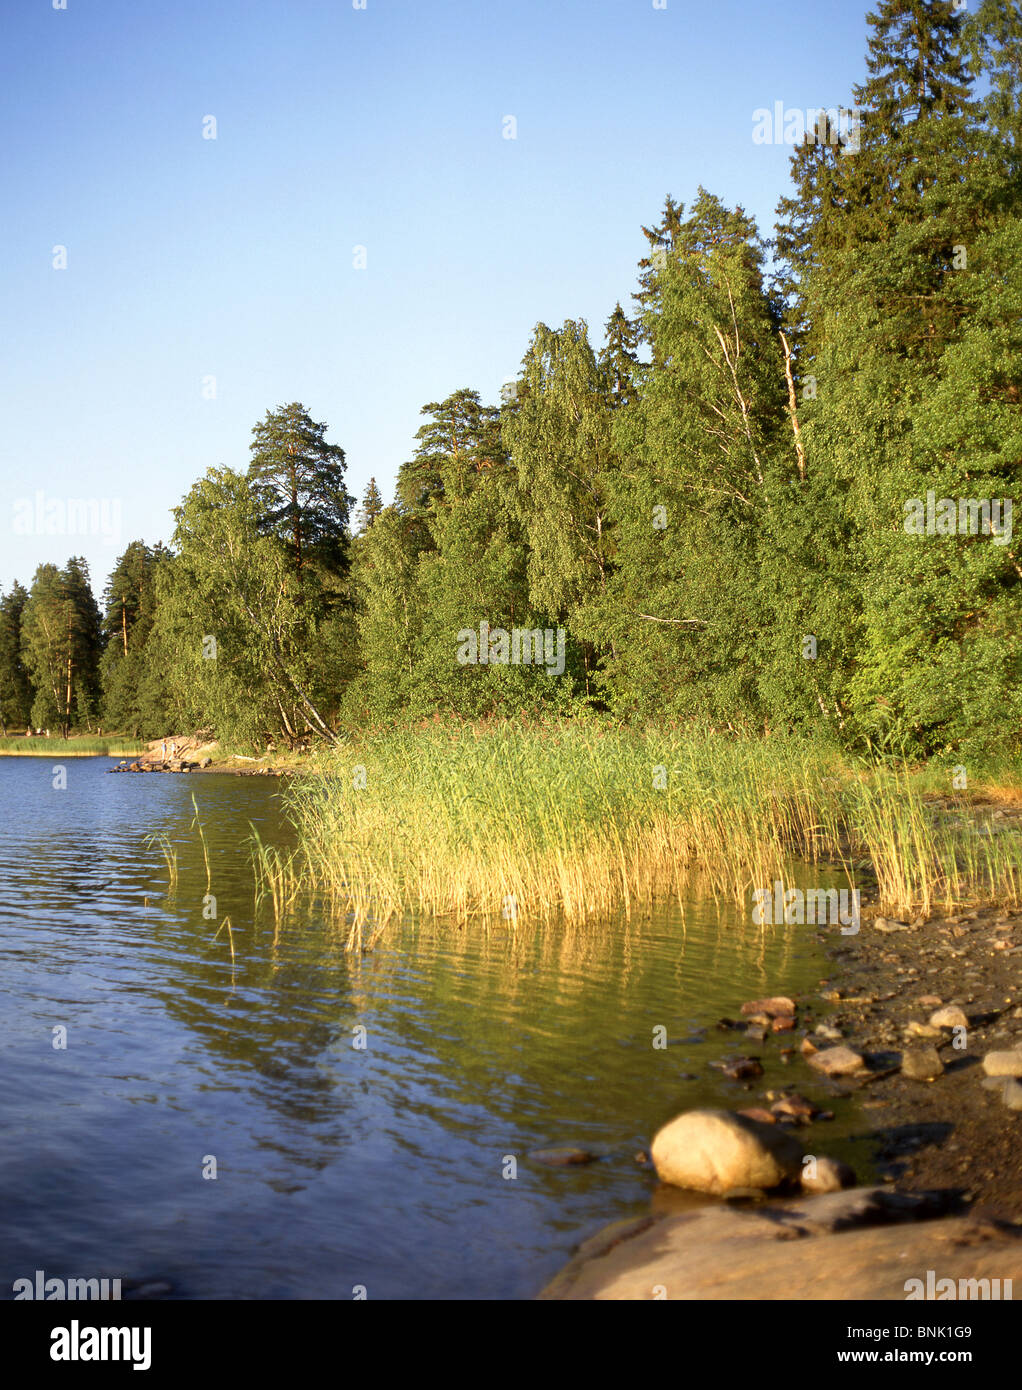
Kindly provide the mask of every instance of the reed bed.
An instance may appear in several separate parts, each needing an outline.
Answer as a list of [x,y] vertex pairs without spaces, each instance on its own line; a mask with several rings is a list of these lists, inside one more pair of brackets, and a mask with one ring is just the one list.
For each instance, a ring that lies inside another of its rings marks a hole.
[[145,745],[137,740],[121,737],[106,737],[74,736],[70,738],[35,736],[28,739],[21,737],[0,737],[0,754],[62,758],[80,756],[136,756],[145,751]]
[[790,879],[796,865],[823,863],[842,869],[850,885],[874,875],[880,906],[898,914],[982,898],[1017,902],[1022,884],[1022,837],[1017,833],[985,834],[962,797],[939,797],[920,774],[903,765],[853,765],[836,750],[795,738],[742,739],[699,730],[635,730],[574,724],[545,727],[463,724],[388,731],[325,754],[317,775],[294,783],[287,796],[300,843],[291,856],[258,844],[254,856],[258,897],[269,897],[278,922],[304,894],[314,893],[349,923],[348,947],[361,944],[364,928],[376,935],[393,916],[409,911],[461,921],[476,917],[503,920],[512,930],[521,920],[579,922],[701,891],[748,904],[753,888]]

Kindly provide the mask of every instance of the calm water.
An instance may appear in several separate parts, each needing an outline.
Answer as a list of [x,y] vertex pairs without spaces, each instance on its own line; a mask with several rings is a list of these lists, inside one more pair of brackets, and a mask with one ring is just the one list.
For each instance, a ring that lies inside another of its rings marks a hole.
[[[362,958],[346,957],[332,928],[313,917],[275,932],[271,917],[254,920],[247,839],[251,823],[270,841],[286,840],[275,781],[249,778],[106,775],[112,759],[68,760],[66,790],[56,790],[49,759],[0,757],[0,1127],[0,1297],[10,1297],[13,1279],[30,1275],[166,1279],[182,1298],[345,1298],[362,1284],[370,1297],[532,1297],[578,1244],[609,1220],[646,1211],[656,1183],[632,1157],[664,1119],[694,1104],[754,1105],[770,1083],[812,1086],[801,1063],[779,1065],[776,1040],[760,1048],[768,1074],[750,1090],[720,1077],[707,1063],[742,1046],[712,1025],[755,994],[817,989],[828,968],[810,928],[752,928],[707,903],[585,932],[442,931],[409,921]],[[225,934],[202,916],[206,879],[193,819],[193,792],[207,836],[218,916],[232,919],[236,962]],[[607,1156],[589,1167],[549,1170],[525,1157],[533,1147],[582,1144]],[[172,895],[162,855],[145,843],[147,833],[166,834],[179,848],[180,878]],[[840,1111],[825,1131],[826,1151],[854,1157],[840,1142],[851,1120]],[[679,1040],[708,1027],[704,1039],[651,1048],[656,1024]],[[518,1178],[502,1178],[506,1154],[518,1156]],[[56,1027],[67,1027],[67,1050],[52,1047]],[[217,1161],[216,1181],[201,1176],[209,1155]],[[367,1030],[364,1051],[351,1046],[359,1025]]]

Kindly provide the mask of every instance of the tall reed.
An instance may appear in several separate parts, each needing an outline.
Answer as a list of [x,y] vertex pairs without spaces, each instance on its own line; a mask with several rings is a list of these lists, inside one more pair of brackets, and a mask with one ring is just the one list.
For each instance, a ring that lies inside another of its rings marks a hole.
[[529,727],[500,724],[397,730],[333,751],[315,776],[295,782],[286,796],[300,845],[288,858],[260,845],[256,875],[279,920],[304,892],[314,891],[350,923],[348,945],[359,944],[364,925],[377,932],[393,916],[410,910],[461,921],[474,917],[576,922],[700,891],[748,904],[753,888],[790,876],[795,861],[835,865],[851,883],[871,869],[883,908],[902,913],[980,896],[1017,902],[1022,882],[1022,837],[978,833],[975,819],[922,789],[918,778],[905,766],[856,766],[829,747],[794,738],[740,739],[701,730],[628,730],[578,724]]

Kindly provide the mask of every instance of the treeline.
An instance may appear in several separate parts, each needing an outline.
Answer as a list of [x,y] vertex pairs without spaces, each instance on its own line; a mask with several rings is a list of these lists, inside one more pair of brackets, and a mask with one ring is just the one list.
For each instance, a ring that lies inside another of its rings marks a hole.
[[[426,406],[413,457],[401,468],[389,507],[372,482],[353,526],[342,452],[298,403],[270,413],[256,429],[247,471],[213,470],[184,499],[169,552],[135,542],[120,559],[97,610],[82,561],[39,569],[29,594],[17,586],[0,602],[0,710],[7,724],[110,725],[147,734],[207,725],[231,740],[294,742],[398,714],[610,711],[623,718],[702,718],[731,729],[825,728],[849,745],[926,753],[1016,751],[1022,726],[1022,576],[1011,521],[1022,452],[1022,12],[1009,0],[985,0],[971,17],[946,0],[881,0],[852,121],[823,114],[792,157],[792,184],[769,242],[748,215],[701,189],[690,208],[669,199],[645,240],[631,316],[617,304],[596,347],[583,321],[537,326],[516,379],[493,406],[467,388]],[[564,668],[537,654],[566,633]]]

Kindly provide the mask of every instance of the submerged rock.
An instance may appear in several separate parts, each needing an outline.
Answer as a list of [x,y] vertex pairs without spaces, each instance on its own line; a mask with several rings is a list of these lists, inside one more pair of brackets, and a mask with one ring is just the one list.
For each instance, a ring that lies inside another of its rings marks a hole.
[[796,1094],[781,1097],[771,1107],[774,1114],[791,1117],[802,1122],[809,1123],[818,1112],[817,1107],[811,1102]]
[[651,1154],[658,1176],[666,1183],[718,1196],[737,1188],[773,1189],[789,1181],[797,1180],[801,1171],[802,1145],[781,1128],[760,1123],[743,1115],[726,1111],[705,1109],[690,1111],[675,1118],[657,1132],[651,1147]]
[[528,1157],[535,1161],[551,1167],[563,1167],[587,1164],[596,1160],[597,1155],[583,1148],[571,1146],[562,1146],[545,1149],[530,1151]]
[[742,1079],[755,1078],[763,1075],[763,1066],[756,1058],[739,1058],[732,1061],[726,1062],[721,1065],[721,1069],[726,1076],[732,1079]]
[[741,1006],[741,1015],[762,1014],[770,1017],[777,1016],[793,1016],[796,1011],[796,1005],[790,998],[782,996],[776,996],[763,999],[748,1001]]

